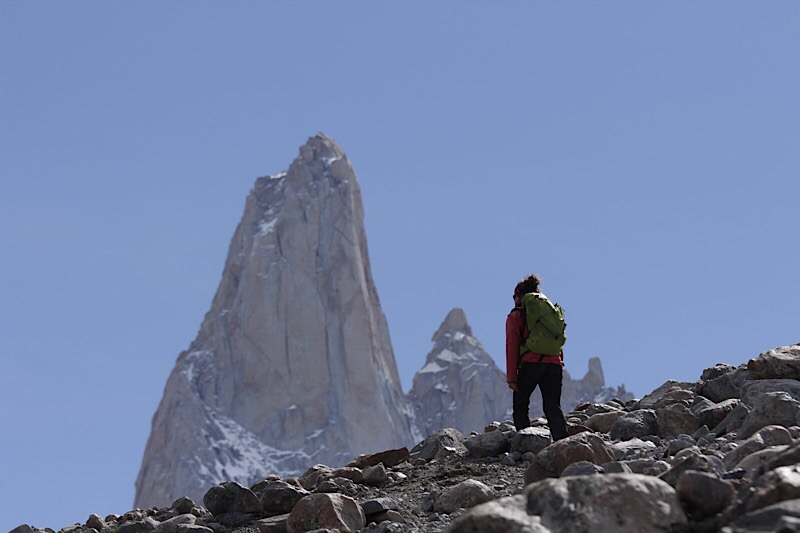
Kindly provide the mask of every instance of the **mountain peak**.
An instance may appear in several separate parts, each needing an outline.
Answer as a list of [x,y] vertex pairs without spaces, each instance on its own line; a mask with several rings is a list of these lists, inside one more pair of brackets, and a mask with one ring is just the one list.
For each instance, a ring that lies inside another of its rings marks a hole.
[[463,333],[469,336],[472,336],[472,331],[467,321],[466,315],[463,309],[459,308],[453,308],[448,314],[443,322],[433,336],[432,341],[436,342],[446,334],[451,333]]

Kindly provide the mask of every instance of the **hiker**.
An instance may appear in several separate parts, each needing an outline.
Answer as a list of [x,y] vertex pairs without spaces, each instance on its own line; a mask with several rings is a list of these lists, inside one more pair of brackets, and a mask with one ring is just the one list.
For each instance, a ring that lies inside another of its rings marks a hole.
[[[516,284],[513,297],[515,306],[508,315],[506,322],[506,345],[507,383],[513,394],[513,422],[518,431],[530,426],[529,405],[531,395],[538,385],[541,392],[544,410],[553,440],[559,440],[568,436],[566,421],[560,405],[562,385],[564,329],[563,312],[560,307],[551,303],[539,290],[540,278],[533,274]],[[532,335],[528,328],[534,329]]]

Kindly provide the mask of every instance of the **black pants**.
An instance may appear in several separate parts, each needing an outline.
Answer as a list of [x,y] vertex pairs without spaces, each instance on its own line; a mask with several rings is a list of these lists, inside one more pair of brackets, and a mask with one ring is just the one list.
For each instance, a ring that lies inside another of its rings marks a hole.
[[568,436],[567,425],[560,404],[562,385],[562,367],[556,364],[546,363],[523,363],[518,375],[518,390],[513,393],[513,418],[515,426],[518,431],[530,426],[529,411],[530,398],[537,385],[540,387],[543,403],[543,408],[553,439],[558,440]]

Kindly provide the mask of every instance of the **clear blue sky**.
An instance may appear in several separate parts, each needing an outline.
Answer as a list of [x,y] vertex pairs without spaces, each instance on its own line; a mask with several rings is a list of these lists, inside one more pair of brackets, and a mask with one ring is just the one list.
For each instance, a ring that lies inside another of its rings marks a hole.
[[0,531],[25,523],[56,528],[132,507],[135,479],[155,409],[177,355],[194,337],[219,281],[227,247],[256,177],[285,170],[308,137],[321,130],[338,141],[354,164],[362,186],[372,266],[405,388],[431,348],[430,338],[451,307],[464,307],[476,335],[495,358],[502,358],[504,322],[515,281],[532,270],[544,277],[543,289],[566,308],[569,326],[566,367],[575,378],[585,373],[589,356],[601,356],[608,385],[624,384],[640,396],[670,378],[692,381],[716,362],[741,364],[765,349],[800,341],[798,214],[800,155],[800,3],[787,1],[625,2],[99,2],[0,2]]

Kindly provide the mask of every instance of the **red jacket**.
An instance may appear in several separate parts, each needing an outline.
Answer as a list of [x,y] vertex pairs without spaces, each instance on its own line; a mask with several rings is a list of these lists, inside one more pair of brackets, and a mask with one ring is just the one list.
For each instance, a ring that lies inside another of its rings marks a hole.
[[[514,308],[508,315],[506,323],[506,347],[507,383],[517,383],[517,375],[520,347],[528,335],[527,325],[523,319],[520,309]],[[538,362],[556,364],[563,366],[563,356],[542,355],[529,351],[522,355],[522,362]]]

